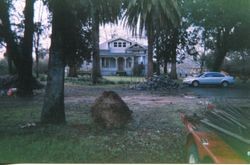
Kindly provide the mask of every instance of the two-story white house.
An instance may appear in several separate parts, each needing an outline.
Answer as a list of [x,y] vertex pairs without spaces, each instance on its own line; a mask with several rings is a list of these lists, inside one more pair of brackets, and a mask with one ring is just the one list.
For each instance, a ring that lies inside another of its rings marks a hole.
[[101,71],[102,75],[115,75],[119,74],[132,75],[133,73],[133,68],[139,65],[144,65],[144,70],[142,71],[142,75],[145,75],[147,72],[147,58],[148,52],[147,47],[144,46],[138,43],[122,38],[115,38],[100,44],[100,59]]

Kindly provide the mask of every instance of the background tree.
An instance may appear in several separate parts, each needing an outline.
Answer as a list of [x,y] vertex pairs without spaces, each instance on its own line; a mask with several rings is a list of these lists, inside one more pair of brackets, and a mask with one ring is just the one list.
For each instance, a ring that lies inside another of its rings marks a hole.
[[176,28],[174,28],[168,27],[170,28],[162,29],[158,32],[156,36],[155,44],[156,56],[158,62],[158,60],[162,61],[160,62],[164,67],[164,73],[167,74],[167,64],[170,63],[171,63],[171,70],[170,74],[171,78],[175,79],[177,78],[176,69],[176,64],[177,52],[176,52],[178,44],[179,44],[179,35]]
[[20,56],[19,45],[16,41],[16,38],[14,32],[12,32],[11,27],[10,19],[10,15],[11,1],[3,0],[1,1],[0,2],[0,18],[2,23],[1,24],[0,33],[2,38],[6,43],[6,57],[7,57],[10,69],[9,70],[12,75],[13,73],[11,65],[12,62],[12,60],[17,68],[19,67]]
[[69,65],[69,72],[68,76],[71,77],[77,77],[78,75],[78,69],[83,62],[85,60],[89,62],[91,58],[91,54],[93,50],[92,43],[92,29],[91,22],[88,17],[88,13],[86,8],[82,6],[79,6],[79,7],[75,9],[78,13],[73,17],[75,17],[74,22],[71,23],[71,27],[68,28],[72,30],[70,30],[63,36],[66,41],[64,43],[64,47],[66,52],[68,52],[68,56],[66,53],[66,64]]
[[[151,1],[145,0],[134,0],[128,2],[128,5],[125,13],[125,17],[124,17],[127,22],[127,24],[132,30],[135,35],[138,31],[141,36],[143,32],[145,29],[148,40],[148,60],[147,73],[147,77],[151,77],[153,74],[153,48],[155,37],[154,39],[155,34],[155,30],[160,27],[165,28],[169,25],[173,25],[174,27],[178,27],[180,23],[180,13],[177,4],[175,0],[164,1],[160,0],[155,0]],[[139,24],[139,32],[137,29],[138,22]]]
[[250,1],[246,0],[241,0],[237,1],[231,0],[197,0],[195,1],[185,1],[184,3],[190,20],[192,22],[199,26],[202,26],[205,30],[209,37],[212,35],[215,42],[214,41],[215,54],[213,64],[213,70],[220,70],[220,69],[225,57],[229,51],[234,50],[245,49],[243,48],[249,47],[250,37],[249,32],[245,29],[250,26],[250,11],[249,13],[250,7]]
[[33,87],[32,82],[33,78],[32,71],[33,60],[32,56],[33,48],[33,42],[34,24],[34,20],[33,22],[34,14],[34,4],[35,0],[26,0],[25,3],[24,15],[25,19],[24,22],[25,28],[23,41],[22,45],[21,62],[20,66],[17,71],[18,71],[18,77],[19,81],[18,86],[18,91],[19,95],[24,96],[31,96],[33,93]]
[[2,34],[7,46],[6,47],[8,57],[10,61],[14,60],[13,61],[17,69],[18,77],[18,95],[23,96],[28,96],[32,95],[33,91],[33,86],[32,65],[33,59],[32,61],[33,35],[33,30],[34,25],[33,21],[34,11],[34,1],[36,0],[26,0],[25,2],[24,17],[24,36],[22,37],[20,42],[18,42],[17,36],[11,29],[10,16],[9,12],[10,12],[11,1],[3,0],[0,3],[1,10],[0,15],[0,17],[2,21]]
[[111,23],[117,22],[120,14],[122,1],[120,0],[88,0],[88,3],[90,7],[90,17],[92,21],[92,38],[93,50],[92,54],[93,58],[92,79],[92,83],[94,84],[98,83],[98,79],[101,78],[100,62],[99,41],[99,26],[100,24]]

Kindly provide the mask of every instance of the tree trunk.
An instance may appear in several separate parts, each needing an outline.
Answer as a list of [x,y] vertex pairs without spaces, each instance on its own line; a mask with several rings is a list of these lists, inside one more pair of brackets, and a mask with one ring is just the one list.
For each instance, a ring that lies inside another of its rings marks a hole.
[[157,61],[156,71],[157,75],[158,75],[162,74],[160,72],[160,63],[161,62]]
[[177,79],[177,74],[176,63],[176,59],[172,59],[174,60],[171,62],[171,70],[170,75],[171,79]]
[[149,78],[153,76],[153,49],[154,39],[153,28],[152,30],[151,25],[149,25],[147,30],[148,42],[148,62],[147,77]]
[[99,78],[101,78],[100,64],[100,60],[99,41],[99,12],[92,7],[93,12],[92,15],[92,20],[93,20],[92,24],[93,28],[92,32],[93,44],[93,59],[92,76],[92,83],[94,84],[98,83]]
[[63,18],[63,10],[65,7],[65,1],[61,0],[54,0],[54,1],[50,3],[53,3],[52,8],[53,6],[52,12],[53,16],[52,21],[52,32],[50,52],[49,63],[49,67],[47,83],[45,94],[44,102],[41,115],[41,123],[45,123],[58,124],[65,123],[64,99],[64,69],[65,65],[64,60],[64,55],[62,50],[63,44],[62,38],[63,32],[63,25],[64,21],[62,20]]
[[168,74],[168,60],[166,59],[164,59],[164,74]]
[[77,77],[78,76],[77,72],[78,66],[77,68],[77,64],[73,64],[69,66],[69,72],[67,76],[70,77]]
[[32,56],[33,48],[33,41],[34,23],[33,19],[34,15],[34,4],[35,0],[26,0],[26,3],[24,11],[25,18],[24,22],[25,26],[24,37],[22,48],[21,66],[22,67],[18,68],[18,95],[21,96],[29,96],[33,95],[32,80],[33,76],[32,75],[32,70],[33,60]]
[[12,60],[10,55],[7,51],[6,56],[8,64],[8,72],[10,75],[14,75],[13,64],[13,60]]
[[217,36],[216,49],[216,53],[215,60],[213,66],[213,71],[220,71],[222,65],[228,51],[227,46],[228,38],[229,34],[229,30],[227,29],[219,29],[218,32]]
[[35,45],[35,49],[36,59],[36,78],[40,77],[39,76],[39,53],[38,46],[39,48],[40,35],[38,31],[37,33],[37,37]]
[[170,77],[173,79],[177,79],[177,75],[176,62],[177,53],[176,51],[178,43],[178,29],[174,29],[173,34],[172,44],[171,51],[171,70]]

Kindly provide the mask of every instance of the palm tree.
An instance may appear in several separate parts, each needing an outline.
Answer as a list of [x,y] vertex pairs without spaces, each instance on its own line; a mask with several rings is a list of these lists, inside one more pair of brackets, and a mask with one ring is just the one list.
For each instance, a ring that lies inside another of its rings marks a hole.
[[153,74],[153,47],[155,31],[158,28],[163,28],[163,27],[167,28],[168,25],[173,25],[174,27],[178,27],[180,23],[180,13],[177,4],[176,0],[132,0],[128,2],[128,3],[124,18],[127,22],[127,24],[132,30],[134,35],[135,34],[137,33],[137,26],[139,22],[139,35],[141,36],[144,29],[146,31],[148,39],[148,62],[147,77],[151,77]]
[[92,22],[92,32],[93,52],[93,59],[92,78],[92,83],[94,84],[98,83],[98,79],[101,78],[100,64],[99,47],[99,25],[102,24],[113,22],[117,22],[120,12],[121,0],[89,0],[90,7],[90,11],[91,15],[90,15]]

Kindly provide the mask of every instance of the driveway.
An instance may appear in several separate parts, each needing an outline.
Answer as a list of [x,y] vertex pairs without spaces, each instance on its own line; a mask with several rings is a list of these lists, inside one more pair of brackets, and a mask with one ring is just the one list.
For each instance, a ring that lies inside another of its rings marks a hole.
[[184,91],[190,94],[192,94],[203,98],[203,97],[207,98],[214,97],[233,98],[250,98],[250,88],[233,86],[233,87],[224,88],[218,87],[200,87],[196,88],[190,87],[185,88]]

